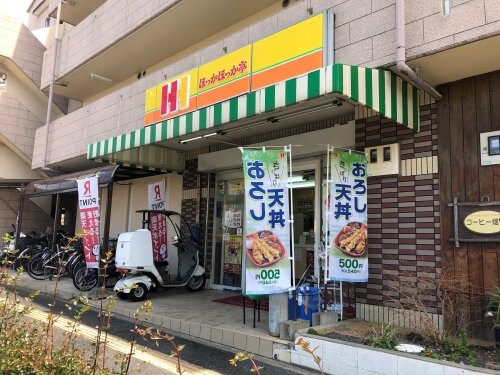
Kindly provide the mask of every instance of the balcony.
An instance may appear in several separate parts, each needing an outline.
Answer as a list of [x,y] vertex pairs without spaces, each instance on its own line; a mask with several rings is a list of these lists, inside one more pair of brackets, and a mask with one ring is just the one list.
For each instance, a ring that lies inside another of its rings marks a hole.
[[[113,83],[121,82],[174,55],[260,12],[274,5],[274,12],[280,8],[281,0],[255,0],[242,2],[230,0],[213,0],[209,1],[189,0],[172,0],[164,1],[134,0],[126,2],[118,0],[108,0],[92,14],[86,18],[61,40],[56,66],[56,80],[63,85],[57,85],[54,93],[82,101],[106,89],[111,85],[92,80],[89,74],[94,73],[111,79]],[[42,77],[41,88],[46,89],[49,85],[52,70],[54,47],[50,47],[45,56]]]

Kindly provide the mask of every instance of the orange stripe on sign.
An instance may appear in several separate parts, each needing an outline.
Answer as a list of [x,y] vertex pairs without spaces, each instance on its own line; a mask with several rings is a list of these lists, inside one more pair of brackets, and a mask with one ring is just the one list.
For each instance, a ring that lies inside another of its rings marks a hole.
[[178,111],[175,113],[167,115],[162,117],[160,114],[160,109],[157,109],[148,113],[145,113],[144,118],[144,125],[147,126],[159,122],[166,120],[166,119],[175,117],[196,110],[196,100],[197,100],[196,96],[190,98],[190,102],[189,107],[183,110]]
[[198,95],[197,104],[199,108],[205,107],[212,104],[217,103],[242,94],[248,92],[250,89],[250,81],[249,77],[244,77],[244,78],[234,81],[226,85],[223,85]]
[[145,113],[144,118],[144,125],[147,126],[153,124],[154,124],[155,120],[155,112],[157,111],[152,111],[148,113]]
[[299,76],[322,67],[323,63],[323,52],[320,50],[305,56],[300,57],[264,71],[252,74],[252,91],[255,91],[261,88],[295,77]]

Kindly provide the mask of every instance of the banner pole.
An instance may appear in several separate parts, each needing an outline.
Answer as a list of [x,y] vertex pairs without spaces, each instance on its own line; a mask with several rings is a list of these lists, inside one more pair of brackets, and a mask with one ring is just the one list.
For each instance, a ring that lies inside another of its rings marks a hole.
[[293,189],[291,184],[293,171],[292,170],[292,164],[291,145],[289,145],[287,150],[289,157],[288,177],[289,176],[288,182],[288,186],[290,198],[290,207],[289,205],[290,213],[290,217],[289,224],[290,226],[291,252],[290,256],[292,268],[292,275],[293,305],[293,319],[295,322],[297,318],[296,303],[296,291],[295,268],[295,256],[294,235],[294,231],[293,196]]
[[327,292],[328,262],[329,258],[328,258],[330,247],[329,219],[330,209],[330,183],[331,185],[330,176],[330,146],[328,143],[327,148],[327,171],[326,188],[325,221],[325,242],[324,267],[324,294],[325,298],[323,306],[325,311],[327,311]]
[[293,211],[293,189],[291,185],[292,175],[292,164],[291,145],[289,145],[287,149],[289,156],[289,182],[288,180],[290,199],[290,226],[291,248],[292,274],[292,287],[294,291],[296,289],[295,272],[295,257],[294,234],[294,216]]

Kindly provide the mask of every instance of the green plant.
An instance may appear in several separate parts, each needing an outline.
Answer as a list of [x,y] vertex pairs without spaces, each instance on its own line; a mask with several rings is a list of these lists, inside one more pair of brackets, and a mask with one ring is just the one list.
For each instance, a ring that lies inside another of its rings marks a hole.
[[256,363],[254,359],[253,360],[254,355],[249,353],[243,352],[237,352],[233,358],[229,360],[230,364],[236,367],[238,362],[242,362],[247,360],[251,362],[252,366],[251,372],[255,373],[258,375],[260,375],[260,370],[264,369]]
[[[109,362],[108,335],[112,311],[116,304],[116,295],[106,296],[104,283],[98,289],[99,297],[97,331],[93,344],[81,349],[83,345],[76,345],[80,339],[80,329],[82,316],[93,306],[87,297],[80,295],[73,298],[64,306],[69,310],[74,312],[74,320],[64,326],[63,334],[55,334],[55,329],[61,329],[61,325],[66,320],[57,310],[60,306],[56,306],[59,281],[64,265],[62,256],[57,263],[57,269],[52,297],[45,320],[38,321],[41,311],[33,307],[32,300],[38,293],[33,293],[24,301],[20,299],[17,293],[18,279],[23,269],[19,269],[14,275],[8,268],[10,262],[3,262],[4,267],[0,269],[0,374],[32,375],[50,375],[54,374],[75,375],[107,375],[116,374],[125,375],[130,372],[131,359],[137,349],[136,339],[140,336],[157,340],[163,339],[169,341],[172,346],[172,356],[177,357],[177,373],[182,374],[180,354],[184,346],[175,344],[173,337],[152,328],[145,329],[139,328],[139,319],[143,313],[150,313],[153,304],[148,300],[136,311],[134,329],[128,353],[115,355],[114,363]],[[103,262],[104,276],[107,271],[107,261],[112,253],[107,253]],[[33,319],[30,314],[37,312],[38,318]],[[74,238],[63,250],[68,250]]]
[[319,335],[317,331],[313,328],[309,328],[307,332],[307,334],[314,335]]
[[321,374],[323,375],[324,374],[323,369],[322,362],[321,364],[321,359],[315,352],[318,348],[317,346],[313,349],[310,348],[310,343],[304,339],[303,338],[299,338],[296,344],[297,345],[299,345],[302,349],[304,351],[312,356],[314,361],[317,365]]
[[375,347],[392,350],[399,344],[395,328],[390,326],[390,324],[382,325],[382,329],[380,333],[374,330],[375,336],[370,339],[370,344]]
[[444,359],[444,356],[439,353],[434,351],[431,349],[426,349],[424,352],[420,353],[420,356],[440,360]]

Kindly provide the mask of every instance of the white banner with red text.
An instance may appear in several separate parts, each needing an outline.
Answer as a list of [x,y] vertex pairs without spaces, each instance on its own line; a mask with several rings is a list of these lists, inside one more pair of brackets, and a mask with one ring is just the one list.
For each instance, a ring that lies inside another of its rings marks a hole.
[[[149,230],[151,231],[153,246],[153,257],[155,262],[163,262],[167,260],[168,253],[167,252],[167,223],[165,215],[158,213],[151,213],[150,217]],[[152,184],[148,184],[148,201],[149,209],[154,210],[166,210],[165,193],[165,182],[163,179],[162,181],[156,182]]]
[[100,225],[99,210],[98,183],[98,176],[93,176],[87,178],[78,180],[78,196],[80,212],[80,218],[81,228],[84,233],[82,239],[86,264],[88,268],[99,268],[100,240],[100,233],[99,229]]

